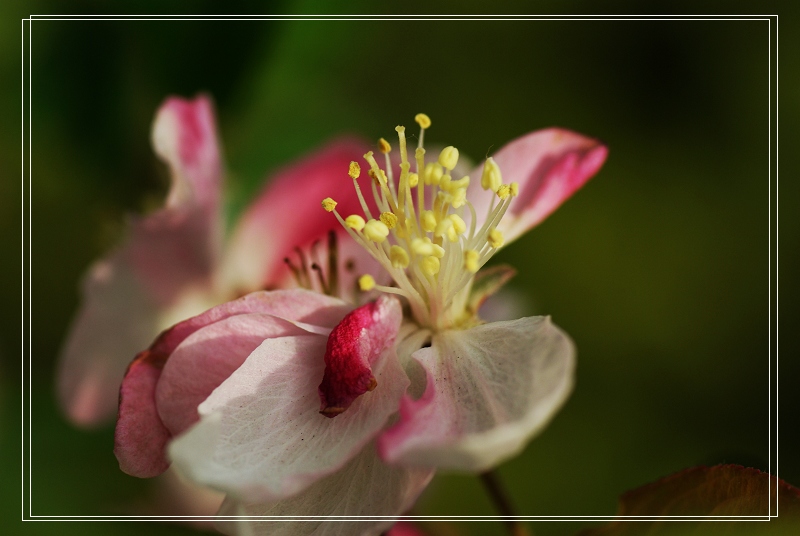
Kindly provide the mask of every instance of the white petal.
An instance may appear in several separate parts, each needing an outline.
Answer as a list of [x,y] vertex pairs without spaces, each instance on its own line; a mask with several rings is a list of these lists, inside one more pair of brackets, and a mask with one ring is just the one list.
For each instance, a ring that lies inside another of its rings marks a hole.
[[317,480],[339,469],[382,429],[388,418],[396,411],[409,383],[391,346],[372,367],[378,387],[357,398],[347,411],[333,419],[321,415],[318,388],[325,366],[323,359],[327,339],[323,336],[310,334],[265,340],[247,359],[199,408],[201,421],[171,444],[169,452],[178,469],[193,480],[252,501],[273,501],[295,494]]
[[[239,502],[229,497],[222,506],[218,515],[229,516],[282,516],[295,519],[299,516],[398,516],[411,507],[418,496],[433,476],[433,471],[429,469],[409,469],[385,465],[377,456],[373,445],[368,445],[362,452],[340,471],[319,481],[300,494],[280,502],[263,504]],[[259,521],[217,522],[218,527],[227,534],[259,536],[263,535],[278,536],[376,536],[394,524],[394,519],[363,521],[340,521],[324,520],[292,521],[276,519]]]
[[429,381],[420,400],[403,399],[400,420],[379,438],[379,448],[383,459],[391,463],[447,468],[477,472],[486,470],[519,452],[533,435],[544,427],[569,394],[573,383],[575,349],[569,338],[546,317],[530,317],[512,321],[485,324],[467,330],[444,332],[434,336],[431,347],[419,350],[413,356],[426,370]]

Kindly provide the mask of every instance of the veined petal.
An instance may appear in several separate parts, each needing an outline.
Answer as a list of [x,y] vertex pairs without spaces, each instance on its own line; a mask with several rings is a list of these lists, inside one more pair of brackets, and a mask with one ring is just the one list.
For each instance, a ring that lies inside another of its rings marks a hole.
[[251,313],[231,316],[197,331],[185,339],[170,356],[164,367],[155,392],[155,397],[160,419],[174,437],[199,420],[198,407],[216,388],[226,380],[265,339],[308,334],[303,328],[286,320],[271,315]]
[[199,329],[229,317],[237,315],[255,313],[265,314],[305,325],[332,329],[353,308],[340,299],[302,289],[287,289],[283,290],[253,292],[237,299],[212,308],[203,313],[179,323],[163,333],[153,344],[161,353],[169,354],[186,338]]
[[193,480],[235,495],[259,502],[279,500],[297,493],[321,478],[341,468],[378,433],[398,407],[409,381],[397,359],[393,347],[386,348],[372,364],[372,372],[377,381],[378,388],[357,398],[346,412],[332,420],[320,414],[317,386],[325,368],[324,359],[327,336],[309,334],[265,340],[230,377],[217,388],[199,408],[201,420],[170,445],[169,454],[180,471]]
[[399,421],[380,436],[378,443],[381,456],[386,462],[417,466],[426,466],[478,472],[486,470],[519,452],[530,438],[544,426],[564,402],[572,387],[575,349],[569,338],[546,317],[529,317],[511,321],[486,324],[462,331],[448,331],[434,335],[431,347],[418,350],[413,356],[427,372],[427,385],[422,397],[416,401],[406,396],[401,405]]
[[274,503],[265,504],[240,502],[231,497],[226,498],[218,514],[222,516],[282,516],[288,518],[299,516],[318,516],[322,519],[299,522],[286,520],[218,521],[217,526],[226,534],[232,535],[273,536],[377,536],[394,523],[392,519],[368,521],[334,521],[323,519],[328,516],[398,516],[411,507],[418,496],[434,475],[431,469],[411,469],[385,465],[378,457],[372,445],[368,446],[341,470],[317,482],[296,496]]
[[[172,171],[172,185],[165,208],[145,217],[132,218],[125,243],[91,268],[83,283],[83,302],[68,336],[61,356],[58,384],[60,402],[67,414],[77,425],[94,425],[113,415],[116,409],[118,389],[125,370],[132,357],[152,340],[164,326],[162,321],[174,307],[190,315],[202,312],[202,303],[211,300],[211,276],[218,260],[221,234],[221,223],[218,216],[218,197],[222,177],[212,109],[208,98],[200,97],[193,101],[172,98],[167,100],[158,112],[153,128],[153,140],[157,153],[169,164]],[[187,311],[187,295],[198,297]]]
[[[279,282],[289,273],[282,259],[292,254],[294,248],[306,246],[318,239],[324,239],[328,230],[340,230],[337,221],[320,207],[320,201],[327,196],[335,197],[343,213],[349,214],[361,210],[354,188],[347,187],[349,162],[360,158],[369,145],[356,139],[340,139],[277,173],[242,217],[233,233],[221,274],[224,288],[259,289]],[[274,232],[279,227],[281,232]]]
[[169,440],[198,420],[197,407],[267,338],[310,333],[327,333],[351,308],[340,300],[300,289],[255,293],[221,305],[178,324],[164,333],[130,365],[119,392],[119,414],[115,436],[115,454],[123,471],[134,476],[151,477],[161,473],[168,467],[165,448]]
[[[497,227],[504,233],[506,245],[541,222],[595,174],[605,161],[608,151],[600,141],[561,128],[550,128],[525,135],[507,144],[492,157],[499,167],[505,183],[518,182],[520,195],[512,201],[508,211]],[[482,190],[479,179],[470,183],[468,196],[476,210],[479,225],[484,222],[494,192]],[[480,179],[483,172],[483,163],[469,175]]]

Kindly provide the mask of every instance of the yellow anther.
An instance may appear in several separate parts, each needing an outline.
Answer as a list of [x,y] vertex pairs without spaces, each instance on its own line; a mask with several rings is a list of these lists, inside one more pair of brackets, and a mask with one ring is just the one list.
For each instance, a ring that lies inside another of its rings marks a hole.
[[501,247],[504,243],[504,237],[502,232],[495,228],[489,231],[488,236],[488,242],[491,247],[496,249]]
[[413,252],[418,255],[423,256],[429,256],[434,254],[434,245],[429,238],[416,238],[412,240],[410,245]]
[[382,222],[374,219],[366,222],[363,232],[368,239],[379,243],[385,240],[389,233],[389,228]]
[[418,147],[415,151],[415,158],[417,158],[424,157],[426,150],[422,147]]
[[496,192],[498,197],[503,200],[507,199],[511,194],[511,187],[508,185],[503,184],[498,188]]
[[426,165],[424,171],[424,181],[426,185],[438,185],[444,172],[442,166],[437,162],[431,162]]
[[453,228],[457,234],[461,234],[465,232],[467,227],[465,222],[459,215],[455,214],[450,214],[449,217],[453,224]]
[[389,252],[389,257],[393,267],[398,268],[405,268],[409,265],[410,261],[409,255],[405,249],[397,245],[392,245]]
[[502,175],[499,167],[495,162],[492,157],[488,157],[485,163],[481,179],[481,185],[484,190],[492,190],[493,192],[497,192],[502,183]]
[[390,212],[383,212],[380,216],[380,221],[385,224],[388,229],[392,229],[396,226],[398,221],[397,217],[394,213]]
[[465,176],[460,179],[455,181],[451,181],[450,186],[450,190],[453,191],[460,188],[465,188],[465,189],[469,186],[470,182],[470,176]]
[[359,287],[362,291],[366,292],[371,290],[375,287],[376,283],[372,275],[366,274],[361,276],[358,280]]
[[443,258],[445,253],[445,251],[443,247],[437,244],[432,244],[433,254],[433,256],[439,259]]
[[510,184],[510,194],[513,198],[514,197],[518,196],[519,192],[519,186],[517,182],[513,182],[511,183]]
[[328,197],[324,199],[323,199],[321,203],[322,207],[328,212],[332,212],[335,208],[337,206],[337,202],[332,199],[333,198]]
[[458,149],[452,146],[444,147],[439,156],[438,161],[443,167],[449,170],[453,170],[456,166],[458,161],[459,155]]
[[435,236],[439,237],[447,235],[449,230],[453,228],[453,222],[448,218],[446,218],[437,223],[434,234]]
[[349,166],[348,175],[353,179],[357,179],[360,175],[361,170],[359,164],[352,160]]
[[464,268],[470,272],[473,273],[477,272],[479,268],[479,253],[475,250],[466,250],[464,253]]
[[431,125],[431,120],[425,113],[420,113],[415,116],[415,121],[419,124],[422,129],[428,129]]
[[445,173],[447,174],[443,174],[439,182],[439,186],[442,190],[447,191],[451,191],[452,178],[449,173]]
[[345,219],[345,223],[348,227],[357,231],[363,230],[365,226],[365,222],[364,218],[358,215],[354,214],[349,216]]
[[410,173],[408,177],[408,182],[409,186],[413,188],[417,186],[419,182],[419,175],[416,173]]
[[380,138],[378,142],[378,146],[381,153],[384,154],[391,152],[391,146],[384,138]]
[[422,228],[426,232],[432,232],[435,230],[437,223],[436,218],[432,210],[424,210],[420,216],[420,224]]
[[438,258],[433,256],[430,256],[423,258],[420,264],[422,270],[426,275],[430,276],[434,276],[439,272],[440,266],[440,262]]
[[[459,237],[459,233],[456,229],[454,221],[450,218],[445,218],[438,223],[436,229],[435,236],[447,237],[450,242],[457,242]],[[461,223],[463,224],[463,219]]]
[[452,195],[450,202],[453,208],[458,208],[462,206],[466,203],[466,188],[458,188]]

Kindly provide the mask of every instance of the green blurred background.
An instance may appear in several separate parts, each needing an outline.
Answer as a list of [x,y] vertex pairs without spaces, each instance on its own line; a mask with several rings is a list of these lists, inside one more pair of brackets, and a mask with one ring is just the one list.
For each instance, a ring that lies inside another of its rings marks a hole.
[[[477,160],[523,132],[559,125],[605,140],[611,157],[596,178],[538,228],[498,256],[520,269],[513,284],[533,313],[548,314],[576,340],[579,356],[576,391],[548,428],[519,457],[498,468],[521,515],[612,515],[621,492],[689,466],[732,462],[768,470],[769,248],[768,238],[769,90],[767,21],[411,21],[34,21],[32,32],[32,245],[31,500],[33,515],[115,515],[128,512],[152,493],[151,484],[120,473],[112,452],[113,426],[90,432],[74,429],[63,420],[54,402],[54,362],[78,301],[78,281],[86,267],[118,240],[127,214],[155,207],[166,191],[166,175],[150,151],[149,130],[154,111],[166,95],[208,92],[215,98],[230,176],[227,184],[231,215],[240,209],[270,171],[342,132],[378,139],[423,110],[434,119],[428,142],[454,145]],[[2,524],[21,534],[191,534],[187,528],[157,523],[20,523],[20,347],[20,184],[19,178],[20,18],[31,13],[263,13],[260,2],[141,2],[133,4],[40,1],[4,4],[5,28],[1,39],[3,128],[0,194],[4,258],[0,382]],[[798,342],[792,331],[797,319],[798,220],[796,216],[798,139],[797,40],[791,34],[795,13],[776,3],[687,2],[649,5],[650,12],[699,13],[780,13],[780,65],[781,207],[780,232],[781,398],[780,477],[800,485],[797,415]],[[490,515],[495,513],[474,476],[438,475],[413,512],[422,515]],[[490,12],[603,13],[593,1],[507,4]],[[404,2],[402,10],[409,13],[477,12],[482,2]],[[326,2],[271,2],[273,13],[330,13]],[[587,523],[537,523],[536,535],[574,534]],[[397,13],[400,6],[382,7],[364,1],[348,4],[347,13]],[[471,523],[456,526],[460,534],[502,534],[501,526]],[[607,7],[618,13],[640,13],[639,2],[618,2]]]

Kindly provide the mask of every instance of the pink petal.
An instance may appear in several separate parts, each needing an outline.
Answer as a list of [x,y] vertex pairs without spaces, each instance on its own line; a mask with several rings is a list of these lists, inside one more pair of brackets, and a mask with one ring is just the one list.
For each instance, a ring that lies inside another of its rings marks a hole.
[[253,313],[265,314],[291,321],[331,329],[351,310],[350,306],[336,298],[302,289],[281,290],[253,292],[238,299],[214,307],[201,314],[177,324],[162,334],[153,344],[161,352],[169,354],[186,338],[199,329],[232,316]]
[[114,452],[119,462],[121,471],[131,475],[146,478],[157,476],[166,470],[169,464],[163,454],[171,435],[159,418],[155,400],[153,395],[167,356],[146,350],[139,354],[130,365],[120,388],[120,411],[115,434],[115,443]]
[[[126,239],[121,246],[92,267],[83,284],[83,302],[68,336],[60,361],[58,388],[61,405],[75,424],[94,425],[111,416],[115,412],[120,381],[131,358],[163,329],[162,319],[190,293],[202,297],[211,293],[211,276],[218,259],[221,229],[217,211],[221,174],[213,114],[208,98],[200,97],[192,102],[174,98],[167,100],[158,112],[153,128],[153,139],[156,150],[172,169],[172,186],[164,209],[142,218],[132,218]],[[199,313],[201,305],[187,313]]]
[[383,296],[376,301],[362,306],[348,314],[333,330],[328,338],[324,361],[326,366],[322,382],[319,386],[320,413],[331,418],[343,413],[357,397],[376,388],[377,384],[371,368],[372,364],[393,345],[402,319],[402,311],[399,302],[395,299]]
[[406,395],[401,405],[399,421],[380,436],[378,444],[381,457],[389,463],[453,469],[476,472],[484,471],[519,452],[533,435],[541,430],[563,403],[571,390],[574,366],[574,346],[566,335],[549,321],[549,317],[530,317],[517,320],[481,325],[464,331],[446,331],[433,336],[432,347],[419,350],[413,356],[427,372],[427,385],[422,397],[415,401]]
[[200,419],[196,409],[220,384],[226,380],[265,339],[305,334],[306,331],[288,321],[270,315],[250,313],[232,316],[216,322],[197,331],[185,339],[172,353],[164,367],[155,392],[156,404],[161,421],[173,437],[180,434]]
[[169,455],[180,471],[194,481],[255,501],[275,501],[296,494],[320,479],[340,469],[377,434],[396,410],[409,382],[391,346],[371,365],[378,386],[375,390],[357,398],[346,412],[335,419],[328,419],[319,414],[317,385],[324,372],[327,336],[310,334],[265,340],[230,377],[217,388],[199,408],[202,420],[170,444]]
[[[226,534],[251,534],[255,536],[299,536],[303,535],[326,536],[375,536],[382,533],[394,523],[394,519],[378,519],[355,521],[332,521],[323,519],[328,516],[366,517],[373,516],[399,516],[409,509],[433,476],[433,471],[426,469],[413,469],[389,466],[379,460],[372,445],[368,445],[341,470],[317,482],[296,496],[275,503],[240,502],[229,496],[223,504],[219,512],[219,516],[281,516],[289,518],[303,516],[319,516],[324,518],[300,522],[277,519],[260,521],[217,521],[217,527]],[[389,534],[409,536],[421,533],[415,532],[397,532],[393,528]]]
[[[520,195],[512,201],[508,211],[498,227],[506,235],[504,240],[508,243],[541,222],[595,174],[605,161],[608,151],[601,142],[564,129],[550,128],[525,135],[507,144],[493,156],[502,173],[504,183],[518,182]],[[479,224],[484,221],[493,193],[482,189],[480,184],[483,168],[483,164],[470,173],[472,180],[469,188],[468,197],[476,209]]]
[[165,446],[172,436],[183,431],[198,419],[197,406],[238,367],[265,338],[306,333],[310,330],[328,332],[351,308],[337,299],[300,289],[294,290],[255,293],[221,305],[181,323],[166,331],[132,363],[122,383],[119,413],[115,437],[115,453],[123,471],[134,476],[149,477],[162,473],[168,466],[165,455]]
[[278,172],[240,220],[233,234],[223,270],[225,287],[253,290],[270,286],[283,279],[288,272],[283,260],[286,256],[294,256],[294,248],[306,246],[319,239],[324,240],[328,230],[341,231],[341,227],[333,215],[323,210],[320,204],[325,197],[334,197],[339,204],[337,208],[341,214],[362,213],[352,181],[348,175],[349,162],[362,160],[362,155],[370,148],[366,143],[352,139],[341,139],[302,159],[297,163]]

